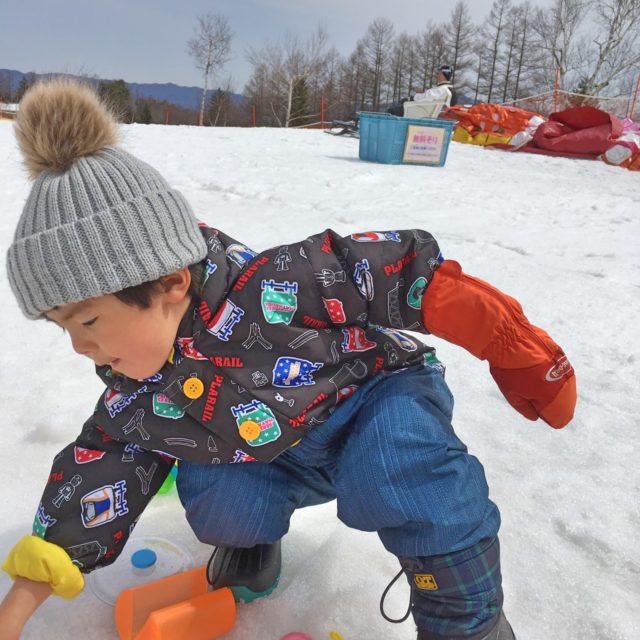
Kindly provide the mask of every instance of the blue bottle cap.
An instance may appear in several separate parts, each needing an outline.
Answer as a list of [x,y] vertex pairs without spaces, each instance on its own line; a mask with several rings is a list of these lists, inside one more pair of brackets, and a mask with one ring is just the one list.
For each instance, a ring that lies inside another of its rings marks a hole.
[[143,548],[133,553],[131,557],[131,562],[134,567],[140,569],[148,568],[154,565],[157,559],[157,554],[152,550],[148,548]]

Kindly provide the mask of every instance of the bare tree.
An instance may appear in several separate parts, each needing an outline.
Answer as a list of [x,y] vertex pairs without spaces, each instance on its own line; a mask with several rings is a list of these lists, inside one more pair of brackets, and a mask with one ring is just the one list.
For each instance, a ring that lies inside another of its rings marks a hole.
[[267,43],[263,49],[259,50],[248,49],[247,58],[254,69],[245,89],[245,93],[249,96],[258,109],[260,124],[265,125],[283,126],[283,116],[279,107],[282,100],[279,84],[279,79],[282,74],[282,51],[275,45]]
[[491,102],[495,85],[497,80],[496,74],[501,45],[503,38],[503,31],[506,25],[508,12],[510,8],[510,0],[494,0],[489,16],[487,17],[483,26],[483,34],[486,45],[488,62],[487,69],[487,75],[485,79],[487,84],[487,101]]
[[253,72],[243,92],[250,98],[252,102],[259,110],[258,114],[261,124],[268,124],[263,117],[264,105],[268,104],[272,99],[272,95],[269,89],[269,70],[266,63],[263,61],[253,65]]
[[199,123],[203,124],[209,78],[219,72],[224,66],[229,58],[231,47],[231,42],[233,35],[226,17],[219,15],[208,13],[198,18],[198,23],[193,36],[189,39],[187,46],[189,55],[194,58],[197,68],[203,72],[203,88],[199,116]]
[[474,104],[478,102],[480,91],[481,80],[484,76],[486,63],[485,54],[485,48],[483,42],[477,42],[474,48],[475,64],[476,79],[474,96],[473,101]]
[[454,7],[451,13],[450,21],[445,30],[445,41],[449,55],[448,63],[452,65],[454,69],[454,73],[452,79],[454,83],[458,80],[457,85],[460,86],[463,73],[468,68],[473,57],[473,43],[475,32],[475,28],[472,22],[468,7],[465,0],[459,0]]
[[599,27],[599,31],[594,39],[589,58],[590,65],[588,72],[581,78],[580,87],[587,95],[596,95],[629,70],[640,63],[640,0],[601,0],[594,4],[594,20]]
[[550,58],[558,72],[558,87],[563,90],[569,74],[578,70],[582,63],[579,53],[579,29],[587,14],[592,0],[554,0],[553,4],[548,10],[537,9],[532,26],[537,35],[537,43],[542,55],[546,54],[541,65],[548,78],[556,70],[550,69],[546,60]]
[[309,77],[309,105],[320,105],[324,100],[324,114],[319,114],[325,121],[344,117],[341,92],[340,91],[340,83],[342,64],[343,61],[341,55],[335,47],[331,47],[327,52],[325,57],[324,64],[318,67],[318,72]]
[[415,93],[422,87],[417,87],[418,81],[420,74],[418,47],[418,38],[411,35],[405,65],[406,89],[406,95],[410,96]]
[[207,102],[205,117],[205,124],[212,126],[228,126],[231,115],[232,108],[231,87],[231,79],[227,78],[223,86],[219,86]]
[[420,81],[422,86],[419,92],[431,86],[431,76],[430,72],[431,64],[431,56],[432,52],[431,41],[435,27],[432,21],[428,21],[425,30],[418,34],[417,39],[417,49],[418,61],[420,72]]
[[379,109],[382,90],[392,52],[394,33],[394,26],[388,18],[376,18],[370,25],[361,41],[362,47],[367,60],[373,83],[371,97],[373,110],[377,111]]
[[512,85],[512,74],[518,49],[518,44],[520,37],[520,24],[518,19],[520,7],[511,7],[507,17],[507,26],[504,32],[504,47],[500,59],[503,70],[503,83],[502,102],[506,102],[509,91]]
[[396,101],[405,95],[409,96],[412,88],[415,64],[415,40],[405,33],[402,33],[396,38],[390,63],[391,68],[393,75],[392,100]]
[[341,73],[343,89],[350,107],[350,115],[355,115],[356,112],[364,108],[371,83],[370,75],[363,45],[359,43],[354,51],[345,62],[342,66],[342,73]]
[[513,19],[519,23],[519,39],[518,50],[515,61],[515,78],[512,93],[512,99],[518,99],[523,77],[529,70],[526,61],[529,57],[531,46],[531,23],[530,19],[531,11],[531,6],[528,0],[515,8]]
[[254,76],[258,73],[263,83],[263,94],[275,124],[286,127],[296,123],[292,121],[292,110],[294,93],[303,83],[305,84],[316,75],[321,73],[328,60],[327,44],[328,40],[325,28],[320,24],[306,43],[301,42],[297,36],[287,35],[283,46],[269,43],[261,50],[250,49],[247,54],[248,58],[254,69],[251,84]]
[[422,73],[422,88],[425,90],[434,84],[436,79],[436,71],[439,65],[445,62],[447,49],[444,35],[442,27],[435,26],[429,21],[424,32],[418,36],[418,45],[417,49]]

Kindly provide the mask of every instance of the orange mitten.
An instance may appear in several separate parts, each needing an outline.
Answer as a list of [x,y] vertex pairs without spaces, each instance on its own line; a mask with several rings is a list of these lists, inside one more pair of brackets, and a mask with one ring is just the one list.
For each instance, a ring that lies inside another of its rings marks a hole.
[[518,302],[482,280],[463,274],[459,263],[446,259],[435,273],[423,297],[422,314],[424,325],[430,333],[463,347],[479,358],[489,362],[491,374],[508,402],[528,419],[535,420],[540,417],[552,427],[561,428],[572,419],[576,401],[576,386],[574,370],[562,350],[545,331],[529,323]]

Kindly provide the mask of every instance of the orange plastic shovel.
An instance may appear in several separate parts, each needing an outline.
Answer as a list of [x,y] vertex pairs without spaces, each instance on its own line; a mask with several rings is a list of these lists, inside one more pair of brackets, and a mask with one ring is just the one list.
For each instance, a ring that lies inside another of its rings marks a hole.
[[209,592],[205,566],[125,590],[119,596],[115,604],[115,621],[120,640],[213,640],[228,632],[234,626],[236,608],[232,592],[227,587]]

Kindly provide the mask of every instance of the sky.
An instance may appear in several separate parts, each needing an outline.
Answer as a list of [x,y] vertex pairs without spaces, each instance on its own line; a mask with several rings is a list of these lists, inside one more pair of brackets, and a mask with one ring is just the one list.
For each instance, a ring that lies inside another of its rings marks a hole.
[[[198,16],[210,11],[227,17],[233,32],[232,58],[214,84],[231,78],[231,89],[240,93],[252,73],[245,54],[248,48],[261,49],[267,41],[281,43],[287,33],[298,34],[304,41],[320,22],[326,26],[332,44],[344,55],[351,53],[371,22],[377,17],[387,17],[394,23],[397,32],[417,33],[423,29],[429,20],[439,23],[448,21],[456,0],[441,0],[437,2],[417,2],[413,0],[328,0],[313,3],[299,0],[219,0],[214,3],[204,0],[189,0],[179,3],[172,0],[111,0],[107,2],[88,2],[84,0],[57,0],[51,3],[40,0],[22,0],[18,2],[3,2],[0,17],[0,67],[35,73],[58,72],[93,75],[108,79],[121,78],[129,82],[173,83],[185,86],[200,86],[200,74],[186,51],[186,43],[192,35]],[[467,3],[473,20],[479,24],[490,10],[491,0],[475,0]],[[551,0],[538,0],[538,6],[548,5]]]
[[[640,193],[637,174],[601,162],[497,151],[452,142],[444,168],[379,164],[358,160],[358,140],[310,130],[143,125],[122,125],[123,147],[159,170],[188,199],[198,217],[257,250],[297,241],[330,225],[340,236],[362,231],[422,228],[434,234],[445,257],[459,261],[465,272],[485,280],[518,299],[531,322],[543,327],[564,349],[577,372],[578,400],[574,420],[561,431],[525,419],[507,404],[495,384],[486,365],[462,349],[432,336],[425,336],[447,367],[446,378],[455,398],[454,429],[485,468],[491,496],[502,512],[501,545],[506,611],[519,640],[637,640],[640,615],[640,429],[639,281]],[[11,294],[3,259],[0,263],[0,327],[4,338],[0,359],[0,470],[0,560],[30,527],[55,454],[76,437],[102,389],[89,360],[73,353],[68,337],[52,323],[25,320]],[[415,637],[411,620],[395,626],[384,621],[378,610],[381,593],[399,569],[397,560],[385,551],[376,535],[348,529],[337,518],[334,502],[296,512],[283,543],[283,570],[279,586],[267,599],[239,607],[235,629],[224,640],[280,640],[285,633],[301,630],[315,640],[329,640],[329,630],[337,630],[345,640],[410,640]],[[54,597],[38,609],[21,640],[51,638],[115,639],[113,609],[98,598],[100,584],[128,576],[127,548],[111,573],[92,572],[86,589],[72,604]],[[154,497],[133,533],[135,542],[160,537],[186,551],[197,565],[206,563],[212,548],[199,542],[188,528],[176,493]],[[20,162],[10,121],[0,121],[0,255],[4,257],[30,186]],[[390,592],[385,611],[392,617],[403,617],[408,601],[407,582],[401,579]],[[0,571],[0,599],[9,588],[10,579]]]

